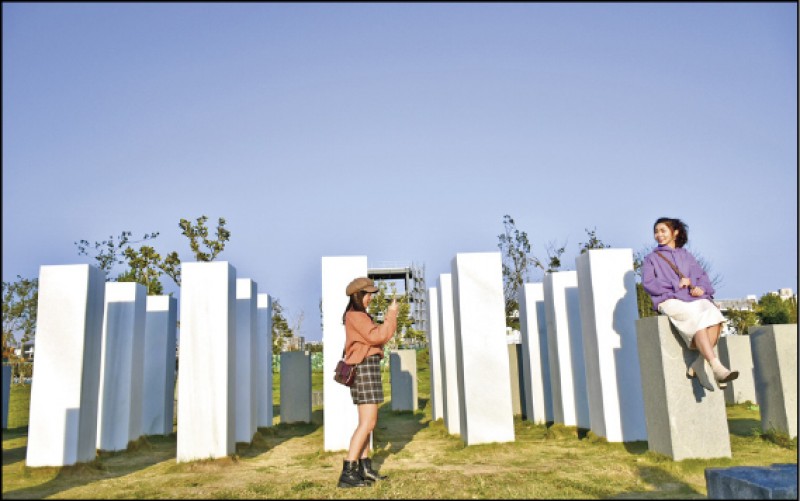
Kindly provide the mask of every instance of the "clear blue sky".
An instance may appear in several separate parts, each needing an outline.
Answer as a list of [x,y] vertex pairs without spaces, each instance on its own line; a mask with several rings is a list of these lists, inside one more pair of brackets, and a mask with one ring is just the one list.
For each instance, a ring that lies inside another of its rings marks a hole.
[[163,254],[176,249],[185,261],[193,258],[178,220],[225,217],[232,237],[221,257],[285,306],[290,323],[304,313],[300,335],[320,340],[319,306],[322,256],[367,255],[370,263],[401,261],[424,264],[430,287],[458,252],[496,251],[505,213],[530,237],[533,254],[545,259],[548,243],[566,244],[563,269],[575,269],[574,259],[591,228],[605,244],[639,251],[652,245],[652,224],[660,216],[680,217],[689,224],[690,244],[722,279],[715,297],[729,299],[797,286],[797,3],[291,4],[213,3],[3,4],[2,280],[37,277],[40,265],[88,263],[73,243],[78,240],[99,241],[128,229],[135,237],[158,230],[153,246]]

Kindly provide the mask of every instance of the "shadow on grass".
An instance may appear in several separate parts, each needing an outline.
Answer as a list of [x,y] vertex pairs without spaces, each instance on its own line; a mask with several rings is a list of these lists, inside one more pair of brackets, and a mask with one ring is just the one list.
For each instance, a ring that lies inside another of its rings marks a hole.
[[[662,495],[664,499],[690,499],[694,498],[703,499],[707,497],[689,484],[661,468],[656,466],[638,466],[638,476],[645,482],[651,485],[655,491]],[[616,499],[643,499],[645,496],[649,498],[653,498],[653,491],[630,491],[613,497]]]
[[378,412],[378,421],[373,436],[373,447],[375,451],[373,462],[376,467],[382,465],[384,459],[390,454],[396,454],[403,450],[414,438],[419,431],[429,426],[430,422],[423,410],[429,399],[418,399],[418,411],[392,411],[390,400],[381,405]]
[[[40,476],[45,477],[54,477],[34,486],[3,492],[3,498],[39,499],[55,495],[65,490],[86,485],[101,480],[110,479],[131,474],[165,461],[175,461],[177,456],[177,433],[166,436],[146,436],[133,443],[127,450],[114,452],[98,451],[97,457],[94,461],[62,467],[42,467],[32,468],[25,466],[27,446],[3,450],[3,466],[19,462],[19,467],[23,476],[30,477]],[[313,433],[322,426],[323,418],[322,408],[312,412],[312,423],[301,423],[281,424],[266,428],[260,428],[250,444],[236,443],[236,454],[243,458],[257,456],[293,438]],[[27,434],[27,427],[2,432],[4,439],[24,438]],[[230,461],[230,458],[218,458],[222,462]],[[180,463],[186,465],[194,462]]]
[[[20,461],[24,461],[26,457],[26,446],[22,445],[22,446],[9,449],[3,447],[3,467]],[[28,427],[26,426],[3,430],[2,435],[3,441],[25,438],[27,435]]]
[[761,423],[760,419],[738,418],[733,419],[728,419],[729,430],[730,434],[745,437],[751,437],[761,432]]
[[[284,442],[294,438],[309,435],[315,432],[323,425],[324,417],[323,409],[320,408],[312,411],[311,422],[307,423],[300,422],[296,423],[280,423],[271,427],[260,427],[251,444],[241,443],[237,443],[236,448],[237,454],[243,458],[252,458],[270,450]],[[279,405],[274,406],[274,412],[279,416]]]
[[[23,462],[19,466],[24,477],[48,477],[55,474],[54,478],[30,487],[3,492],[3,498],[40,499],[54,495],[71,488],[86,485],[96,481],[125,476],[175,457],[176,434],[166,436],[151,436],[143,437],[131,444],[126,451],[111,452],[99,451],[95,460],[62,467],[27,467]],[[23,460],[27,447],[22,447]]]

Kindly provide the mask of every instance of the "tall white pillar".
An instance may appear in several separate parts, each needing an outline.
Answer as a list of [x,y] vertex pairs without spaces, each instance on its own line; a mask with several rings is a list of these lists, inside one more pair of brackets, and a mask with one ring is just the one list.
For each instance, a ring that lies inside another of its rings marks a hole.
[[256,372],[258,411],[257,427],[273,427],[273,392],[272,311],[272,299],[267,293],[258,293],[257,298],[257,315],[258,319],[257,338],[257,367]]
[[334,381],[333,377],[337,363],[341,359],[345,341],[345,330],[342,317],[350,299],[346,294],[346,287],[355,278],[368,276],[367,256],[342,256],[340,257],[322,257],[321,269],[322,281],[323,371],[324,440],[324,450],[328,451],[345,450],[349,448],[350,439],[358,424],[357,408],[353,403],[349,388]]
[[236,340],[236,270],[227,261],[183,263],[180,308],[181,327],[178,382],[178,407],[177,462],[229,456],[235,452],[234,395]]
[[496,442],[514,441],[514,430],[506,330],[501,257],[499,252],[482,253],[458,253],[452,262],[454,316],[455,320],[457,365],[459,376],[459,396],[462,404],[461,421],[461,438],[468,445]]
[[76,463],[94,461],[96,454],[98,405],[105,289],[105,273],[92,265],[40,266],[37,319],[36,348],[30,404],[26,465],[31,467],[72,465]]
[[257,326],[257,284],[251,278],[236,278],[236,333],[235,392],[235,442],[251,443],[257,428],[257,421],[258,415],[256,384],[257,344],[256,340]]
[[587,395],[578,287],[576,270],[545,273],[543,284],[546,310],[546,319],[548,335],[548,356],[553,404],[554,422],[586,429],[590,429],[590,418]]
[[429,330],[428,335],[429,357],[430,379],[430,397],[432,416],[433,421],[443,418],[443,403],[442,372],[439,326],[438,290],[435,286],[428,289],[428,322]]
[[166,295],[146,296],[146,312],[143,373],[144,383],[142,414],[142,435],[170,435],[173,431],[175,397],[176,363],[177,303],[176,298]]
[[625,442],[647,440],[647,434],[637,342],[636,323],[638,316],[637,296],[631,249],[590,249],[576,258],[584,357],[591,428],[595,434],[612,442]]
[[108,282],[105,286],[105,306],[98,411],[97,449],[111,451],[125,450],[130,442],[140,438],[142,430],[142,416],[144,348],[144,337],[146,317],[146,286],[133,282]]
[[550,376],[548,357],[547,328],[545,316],[544,288],[542,283],[525,283],[520,291],[518,300],[520,308],[520,328],[523,350],[523,371],[526,411],[526,419],[536,424],[543,424],[553,421],[553,411]]
[[444,423],[449,433],[454,435],[461,434],[460,414],[459,379],[456,349],[456,339],[452,285],[452,274],[440,274],[438,282],[439,323],[442,373],[443,405]]

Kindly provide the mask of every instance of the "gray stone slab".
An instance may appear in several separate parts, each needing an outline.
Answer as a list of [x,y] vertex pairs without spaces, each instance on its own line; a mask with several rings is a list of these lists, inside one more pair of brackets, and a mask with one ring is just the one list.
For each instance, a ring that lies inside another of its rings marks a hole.
[[706,468],[705,473],[708,499],[798,499],[798,469],[797,464],[774,464],[768,467],[740,466],[728,468]]
[[389,352],[390,371],[391,405],[393,411],[417,411],[418,393],[417,374],[416,351],[412,349],[405,349],[403,350],[394,350]]
[[[692,458],[708,458],[731,457],[730,439],[723,392],[719,390],[709,391],[703,388],[696,378],[690,379],[686,378],[686,368],[700,353],[686,350],[677,332],[673,330],[668,317],[660,315],[637,320],[636,325],[639,357],[645,412],[648,446],[649,450],[666,455],[677,461]],[[712,381],[712,376],[706,363],[706,370]]]
[[309,352],[293,351],[295,352],[281,352],[280,357],[280,423],[286,423],[303,422],[310,423],[312,414],[311,359]]
[[762,430],[766,432],[773,430],[797,437],[797,339],[798,335],[797,324],[780,324],[751,327],[749,331],[754,368],[756,395],[761,413]]
[[754,368],[749,336],[737,335],[731,335],[720,338],[718,345],[719,359],[726,367],[739,371],[738,378],[730,382],[724,390],[726,404],[736,404],[748,401],[757,403],[755,388]]
[[11,365],[2,365],[2,429],[7,429],[8,425],[9,404],[10,396],[12,369]]

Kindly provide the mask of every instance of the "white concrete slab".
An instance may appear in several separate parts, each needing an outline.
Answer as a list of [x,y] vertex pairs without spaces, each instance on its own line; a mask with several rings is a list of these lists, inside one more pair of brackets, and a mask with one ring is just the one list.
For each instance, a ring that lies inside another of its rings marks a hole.
[[358,424],[357,406],[353,404],[349,388],[334,381],[333,377],[336,365],[341,358],[345,340],[345,331],[342,317],[350,299],[346,294],[346,287],[355,278],[368,275],[367,256],[338,256],[336,257],[322,257],[322,301],[323,357],[324,445],[324,450],[328,451],[345,450],[349,448],[350,439]]
[[226,261],[209,262],[186,262],[182,264],[182,282],[180,302],[181,327],[178,384],[177,461],[181,462],[229,456],[235,452],[235,385],[236,325],[236,269]]
[[508,353],[506,338],[501,256],[499,252],[480,253],[458,253],[452,262],[453,298],[456,338],[456,352],[459,377],[459,397],[463,406],[461,410],[461,437],[466,445],[514,441],[514,433]]
[[548,356],[553,404],[554,422],[586,429],[590,429],[590,420],[583,353],[579,297],[576,271],[562,271],[545,274],[543,283],[546,312],[546,320],[548,336]]
[[176,370],[177,299],[167,295],[154,295],[146,297],[146,312],[143,373],[144,385],[142,412],[142,435],[170,435],[174,428],[174,417]]
[[444,422],[445,426],[450,434],[458,436],[461,432],[461,413],[459,395],[459,377],[457,359],[455,321],[454,314],[452,284],[452,275],[448,273],[439,275],[438,284],[439,324],[442,372],[442,387]]
[[646,440],[647,436],[636,333],[636,323],[638,312],[632,250],[621,248],[588,250],[576,258],[584,357],[591,429],[597,435],[605,438],[610,442],[625,442]]
[[105,273],[92,265],[56,265],[40,267],[36,336],[36,354],[33,370],[26,459],[28,467],[65,466],[94,460],[96,456],[98,401],[104,311]]
[[526,410],[526,419],[536,424],[544,424],[548,422],[553,422],[553,411],[547,341],[547,328],[545,316],[544,287],[542,283],[527,283],[522,286],[518,300],[520,308],[520,328],[523,350],[523,367]]

